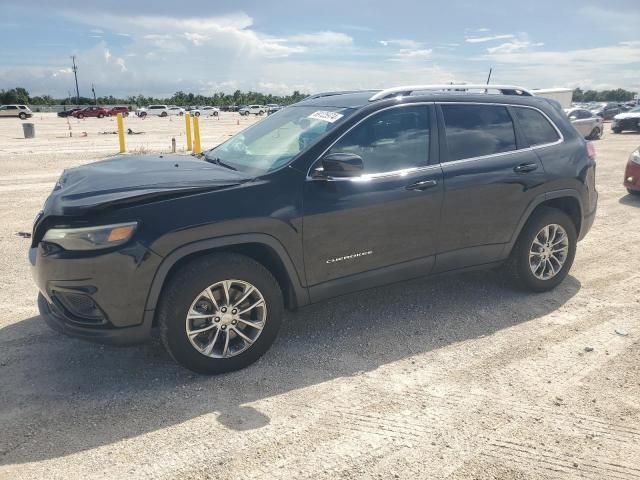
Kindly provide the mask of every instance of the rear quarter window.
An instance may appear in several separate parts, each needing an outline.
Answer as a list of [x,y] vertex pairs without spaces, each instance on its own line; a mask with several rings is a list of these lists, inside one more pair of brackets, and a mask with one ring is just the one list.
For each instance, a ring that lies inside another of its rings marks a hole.
[[545,116],[535,109],[519,107],[514,107],[513,112],[519,123],[523,134],[531,146],[543,145],[553,143],[560,139],[558,132]]

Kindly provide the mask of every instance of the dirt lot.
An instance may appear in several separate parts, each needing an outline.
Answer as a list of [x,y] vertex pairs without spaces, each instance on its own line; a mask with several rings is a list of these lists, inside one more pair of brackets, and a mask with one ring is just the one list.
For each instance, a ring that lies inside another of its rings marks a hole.
[[[290,314],[276,343],[261,361],[244,371],[212,378],[193,375],[174,364],[156,341],[129,349],[102,347],[54,334],[38,316],[27,260],[28,241],[15,235],[31,229],[31,222],[62,169],[115,153],[118,137],[96,133],[116,129],[113,119],[71,121],[72,139],[66,121],[49,115],[35,116],[37,139],[22,140],[19,120],[0,121],[0,377],[0,479],[158,478],[162,479],[301,478],[385,478],[520,479],[545,478],[640,479],[640,199],[630,197],[620,185],[627,156],[640,142],[640,134],[608,135],[597,143],[600,202],[596,224],[580,246],[570,277],[553,292],[537,295],[516,292],[502,285],[495,274],[483,272],[415,281],[341,298]],[[146,134],[128,138],[131,149],[168,151],[172,135],[183,149],[182,122],[178,119],[133,119],[126,126]],[[211,146],[254,120],[224,113],[220,120],[203,118],[203,144]]]

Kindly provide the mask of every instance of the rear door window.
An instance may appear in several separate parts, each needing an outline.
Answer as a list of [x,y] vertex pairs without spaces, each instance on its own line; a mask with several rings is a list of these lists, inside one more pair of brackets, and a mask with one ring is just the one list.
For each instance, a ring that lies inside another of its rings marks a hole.
[[445,129],[448,151],[448,161],[458,160],[483,156],[512,151],[516,150],[516,139],[513,121],[506,107],[493,105],[471,104],[440,104],[444,118]]
[[530,146],[536,146],[554,143],[560,139],[558,132],[545,116],[535,109],[522,107],[514,107],[513,112],[519,123],[522,132],[528,141]]

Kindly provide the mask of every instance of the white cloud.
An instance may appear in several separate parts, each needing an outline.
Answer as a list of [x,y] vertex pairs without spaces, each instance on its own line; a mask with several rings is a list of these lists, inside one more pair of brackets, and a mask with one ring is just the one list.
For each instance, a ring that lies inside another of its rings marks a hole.
[[432,54],[432,49],[418,49],[414,50],[408,49],[400,49],[393,57],[392,59],[398,61],[415,61],[424,60],[430,58]]
[[514,39],[513,41],[504,43],[494,47],[487,48],[487,52],[490,54],[501,54],[506,53],[506,54],[529,49],[533,47],[539,47],[545,44],[540,42],[534,43],[527,40],[522,40]]
[[392,39],[388,40],[382,40],[378,42],[384,46],[388,46],[395,47],[403,49],[418,49],[422,47],[423,43],[408,39]]
[[499,35],[488,36],[478,37],[468,37],[464,40],[468,43],[481,43],[498,40],[514,38],[515,36],[512,34],[503,34]]
[[317,32],[298,34],[287,38],[287,41],[297,43],[308,45],[315,45],[329,47],[349,46],[353,44],[353,38],[346,34],[338,32],[328,31],[324,31],[322,32]]
[[104,32],[103,30],[98,28],[95,28],[90,30],[92,33],[99,34],[103,34]]

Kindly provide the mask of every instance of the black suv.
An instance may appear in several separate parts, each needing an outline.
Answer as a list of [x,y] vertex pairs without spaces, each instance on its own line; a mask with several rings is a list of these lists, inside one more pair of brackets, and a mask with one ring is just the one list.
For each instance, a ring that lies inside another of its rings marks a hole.
[[558,105],[520,89],[497,87],[498,93],[445,90],[426,86],[395,88],[379,92],[343,92],[314,95],[264,119],[198,158],[172,155],[121,157],[65,170],[35,222],[29,257],[40,293],[38,303],[42,315],[54,330],[95,341],[122,344],[143,341],[157,325],[164,345],[178,362],[197,372],[216,373],[242,368],[258,359],[275,339],[285,309],[294,309],[338,295],[426,275],[478,267],[501,267],[520,287],[537,292],[553,289],[566,277],[574,259],[576,244],[592,226],[596,209],[595,152],[570,123]]

